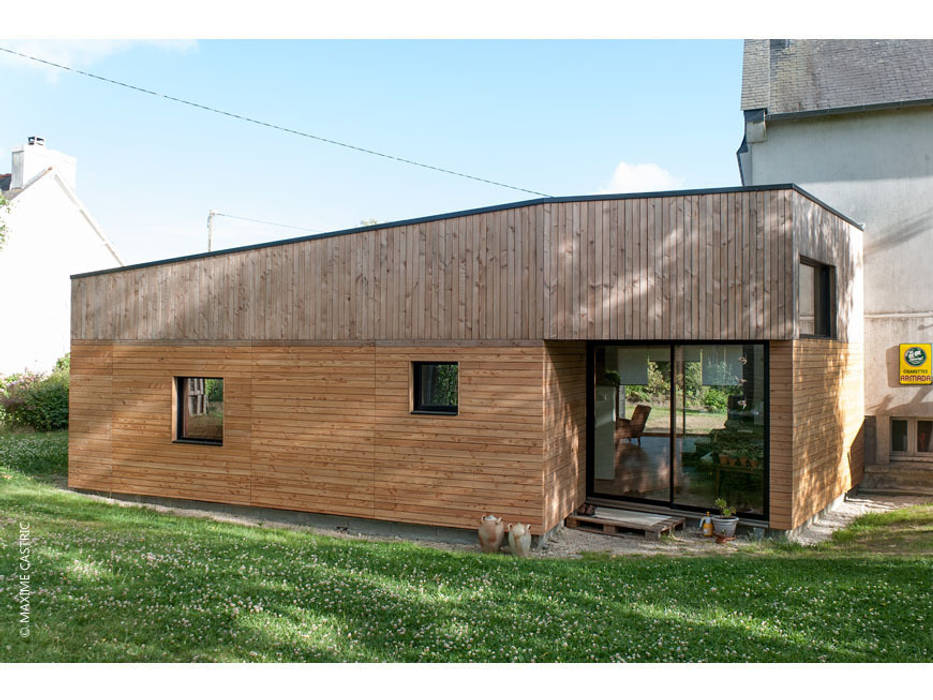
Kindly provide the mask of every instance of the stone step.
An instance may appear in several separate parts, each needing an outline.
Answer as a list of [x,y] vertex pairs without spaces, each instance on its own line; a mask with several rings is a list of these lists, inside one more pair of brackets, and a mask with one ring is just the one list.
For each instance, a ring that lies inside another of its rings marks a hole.
[[876,472],[881,473],[906,471],[923,472],[933,474],[933,462],[908,462],[893,462],[886,464],[871,464],[865,465],[865,473]]
[[899,494],[910,495],[928,495],[933,496],[933,464],[929,463],[907,462],[896,462],[884,465],[866,465],[864,478],[859,488],[860,492],[864,492],[895,495]]

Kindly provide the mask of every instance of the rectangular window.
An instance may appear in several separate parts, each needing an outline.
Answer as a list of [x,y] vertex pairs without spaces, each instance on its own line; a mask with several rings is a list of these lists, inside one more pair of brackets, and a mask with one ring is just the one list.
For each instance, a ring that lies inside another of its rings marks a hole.
[[451,362],[412,362],[413,396],[412,413],[439,413],[456,415],[458,411],[458,364]]
[[891,459],[896,460],[910,460],[933,461],[933,419],[927,417],[923,418],[913,417],[890,418],[890,441]]
[[223,443],[223,419],[224,403],[223,378],[181,377],[176,379],[177,421],[176,440],[219,445]]
[[799,268],[798,288],[799,318],[799,330],[801,337],[835,337],[835,276],[833,267],[801,258]]

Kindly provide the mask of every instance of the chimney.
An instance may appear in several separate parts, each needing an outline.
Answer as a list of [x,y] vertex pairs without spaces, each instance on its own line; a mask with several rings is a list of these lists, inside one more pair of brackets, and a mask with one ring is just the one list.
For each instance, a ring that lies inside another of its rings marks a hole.
[[71,156],[46,148],[44,138],[37,136],[29,136],[26,144],[13,150],[12,155],[12,171],[10,189],[19,189],[23,187],[38,175],[42,174],[47,168],[52,167],[73,191],[76,187],[76,160]]

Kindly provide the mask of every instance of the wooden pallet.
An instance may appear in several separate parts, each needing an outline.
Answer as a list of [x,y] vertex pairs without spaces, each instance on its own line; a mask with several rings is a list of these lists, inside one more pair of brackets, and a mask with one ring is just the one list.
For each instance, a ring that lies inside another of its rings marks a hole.
[[672,532],[679,526],[684,527],[685,519],[681,517],[669,517],[660,519],[654,518],[649,523],[643,514],[634,514],[628,517],[624,515],[613,515],[613,517],[585,516],[574,514],[566,518],[565,525],[569,528],[583,529],[609,535],[618,536],[628,534],[632,531],[642,531],[646,538],[658,540],[664,532]]

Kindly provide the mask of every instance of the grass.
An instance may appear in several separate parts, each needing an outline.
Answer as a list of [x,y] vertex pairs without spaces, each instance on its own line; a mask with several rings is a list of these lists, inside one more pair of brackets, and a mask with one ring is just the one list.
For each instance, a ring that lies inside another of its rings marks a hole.
[[[164,515],[143,508],[114,506],[57,489],[47,478],[62,471],[62,434],[0,437],[0,658],[6,661],[928,661],[933,657],[933,564],[928,554],[933,514],[927,506],[864,519],[829,544],[816,549],[765,545],[751,553],[677,558],[588,556],[581,560],[531,559],[438,550],[407,543],[377,543]],[[21,638],[16,596],[19,523],[29,523],[32,536],[30,637]],[[877,552],[885,537],[910,544],[905,551]]]
[[[718,412],[695,408],[687,408],[685,412],[679,405],[676,410],[676,422],[678,434],[683,428],[683,424],[685,419],[688,433],[692,435],[704,435],[714,429],[722,429],[728,416],[725,411]],[[662,405],[653,405],[646,424],[646,431],[664,434],[670,433],[670,408]],[[630,404],[627,411],[629,419],[636,404]]]
[[872,552],[884,554],[912,554],[933,558],[933,504],[881,513],[872,513],[864,515],[844,530],[835,532],[833,536],[834,545],[843,545],[850,552]]

